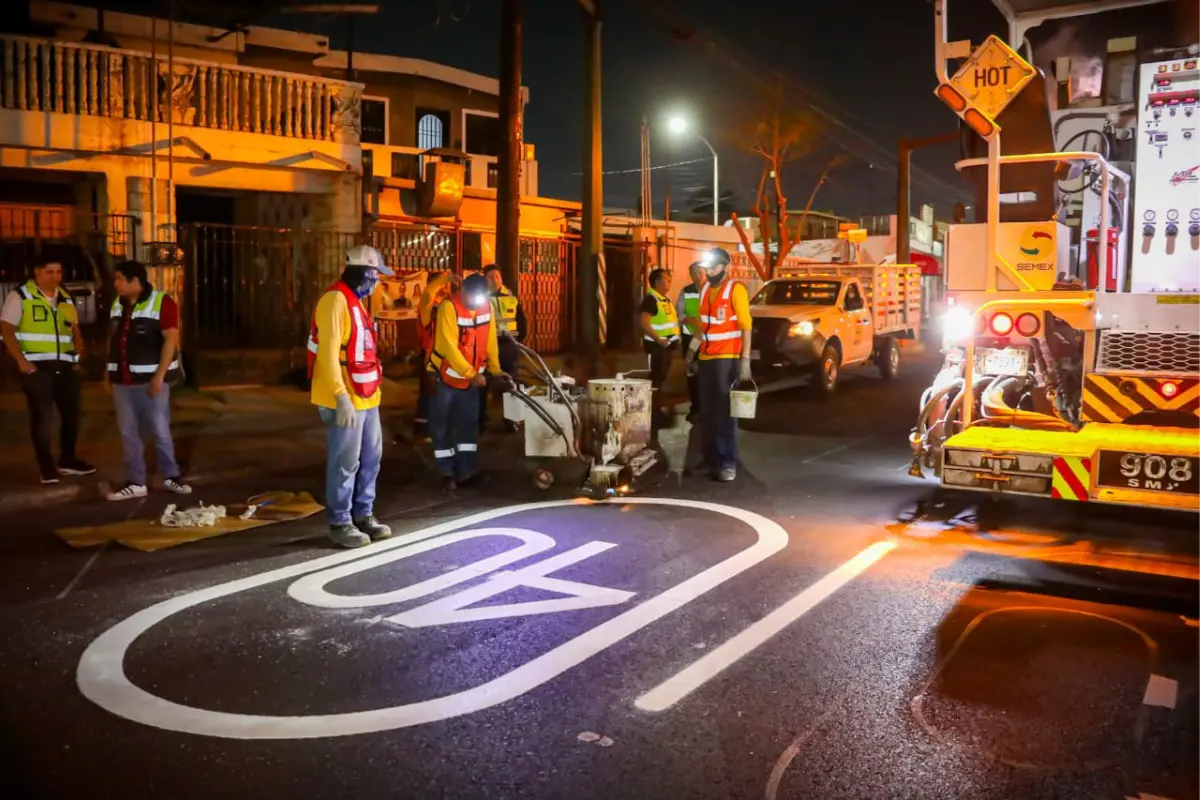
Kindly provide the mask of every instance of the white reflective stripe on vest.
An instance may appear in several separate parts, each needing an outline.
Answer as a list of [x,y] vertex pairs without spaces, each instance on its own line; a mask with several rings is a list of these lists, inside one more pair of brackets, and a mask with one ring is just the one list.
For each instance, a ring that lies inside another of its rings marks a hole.
[[379,380],[379,372],[376,368],[369,372],[358,374],[360,373],[351,373],[350,376],[354,382],[364,384]]
[[158,305],[159,292],[155,289],[150,295],[145,302],[146,307],[140,310],[135,309],[131,315],[133,319],[143,318],[156,320],[160,318],[160,308]]
[[715,341],[725,341],[737,339],[741,339],[744,333],[739,329],[738,331],[710,334],[704,334],[705,340],[710,342]]
[[[135,374],[150,374],[155,373],[158,369],[158,365],[134,365],[130,364],[128,368],[130,373]],[[173,360],[168,366],[168,370],[179,369],[179,364],[177,360]],[[110,365],[111,368],[118,369],[117,365]]]
[[651,324],[651,328],[654,330],[665,330],[674,329],[678,327],[677,323],[673,322],[665,322],[667,323]]
[[19,341],[57,342],[61,344],[73,344],[73,339],[71,336],[52,334],[28,333],[17,332],[14,337]]
[[450,377],[458,379],[469,380],[466,376],[461,374],[454,369],[448,363],[445,368],[447,373]]
[[460,326],[473,327],[477,327],[491,321],[491,314],[479,314],[474,319],[470,318],[458,317],[457,321]]
[[78,356],[73,353],[23,353],[25,359],[30,362],[39,361],[51,361],[60,360],[65,362],[74,363],[78,363]]
[[314,354],[318,352],[318,342],[310,336],[307,345],[307,349]]

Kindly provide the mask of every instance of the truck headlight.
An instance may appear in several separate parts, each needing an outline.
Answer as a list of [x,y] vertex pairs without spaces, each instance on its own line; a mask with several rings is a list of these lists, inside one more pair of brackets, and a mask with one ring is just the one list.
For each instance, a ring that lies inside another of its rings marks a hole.
[[944,343],[948,344],[961,342],[971,337],[975,330],[975,320],[973,312],[961,306],[956,306],[948,309],[942,317],[941,324]]
[[814,333],[815,325],[813,321],[805,320],[791,325],[788,332],[788,336],[799,337],[805,337],[810,336]]

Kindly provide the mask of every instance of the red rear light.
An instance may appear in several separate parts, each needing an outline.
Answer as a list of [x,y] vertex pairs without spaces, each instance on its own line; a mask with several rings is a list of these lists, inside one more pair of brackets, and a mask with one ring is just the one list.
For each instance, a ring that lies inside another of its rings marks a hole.
[[1023,313],[1017,319],[1015,325],[1017,332],[1021,335],[1027,337],[1031,337],[1038,333],[1040,329],[1040,320],[1035,314],[1029,313]]
[[1159,387],[1160,392],[1164,398],[1170,399],[1176,396],[1179,390],[1179,384],[1173,381],[1161,381]]
[[997,336],[1007,336],[1012,332],[1014,325],[1012,317],[1008,314],[1004,312],[999,312],[991,317],[990,324],[990,328],[993,334]]

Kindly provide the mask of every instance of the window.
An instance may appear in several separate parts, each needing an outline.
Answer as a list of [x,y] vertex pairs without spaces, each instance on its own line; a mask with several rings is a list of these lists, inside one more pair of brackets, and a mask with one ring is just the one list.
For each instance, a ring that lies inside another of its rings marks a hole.
[[425,110],[417,110],[417,138],[416,145],[418,149],[425,150],[444,147],[446,142],[446,130],[447,126],[444,113]]
[[365,144],[371,144],[388,145],[388,100],[384,98],[373,98],[363,97],[361,107],[361,134],[360,141]]
[[502,149],[502,139],[498,115],[492,112],[464,110],[464,134],[463,151],[472,155],[499,157]]
[[751,301],[751,305],[759,306],[766,305],[797,305],[830,306],[834,305],[841,287],[841,281],[789,280],[773,280],[764,285]]

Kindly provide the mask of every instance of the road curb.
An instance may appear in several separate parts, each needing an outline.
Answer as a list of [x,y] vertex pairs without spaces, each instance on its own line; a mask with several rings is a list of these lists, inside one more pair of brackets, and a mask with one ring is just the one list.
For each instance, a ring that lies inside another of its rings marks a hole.
[[[76,478],[67,478],[76,482],[40,488],[31,487],[27,492],[0,497],[0,515],[44,508],[51,506],[90,500],[100,501],[104,499],[101,487],[105,481],[81,482]],[[264,471],[264,465],[257,464],[225,469],[217,469],[185,474],[185,480],[190,485],[199,486],[233,480]],[[304,468],[324,464],[324,453],[320,453],[307,460],[288,459],[288,469]]]

